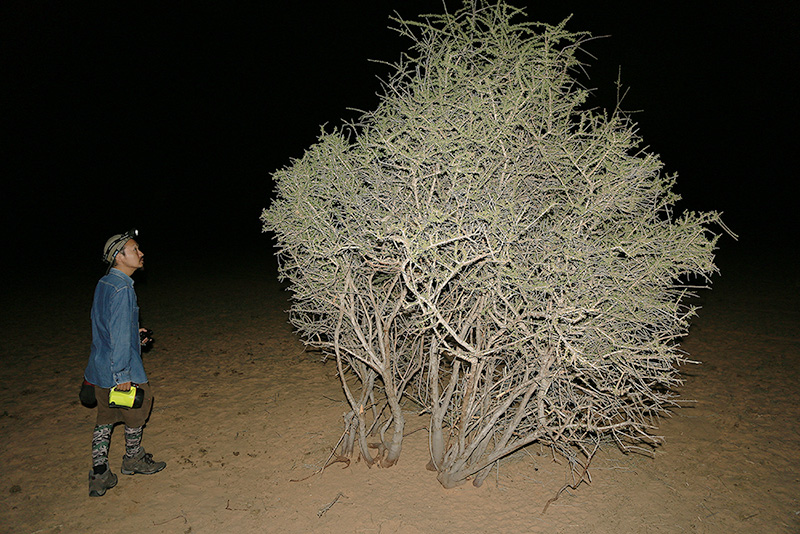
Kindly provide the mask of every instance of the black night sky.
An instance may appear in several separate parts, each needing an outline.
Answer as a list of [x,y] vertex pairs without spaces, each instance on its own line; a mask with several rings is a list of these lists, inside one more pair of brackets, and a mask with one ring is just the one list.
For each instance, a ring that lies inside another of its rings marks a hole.
[[[259,216],[271,194],[270,174],[300,155],[315,140],[323,123],[335,125],[356,115],[347,108],[371,109],[377,103],[378,80],[389,68],[368,60],[396,61],[408,44],[388,28],[394,10],[405,18],[443,10],[441,0],[362,0],[345,2],[288,2],[279,7],[267,2],[119,3],[75,3],[5,2],[2,8],[2,66],[6,96],[2,99],[4,131],[2,218],[5,268],[35,265],[100,269],[101,246],[109,235],[138,226],[151,256],[155,251],[218,254],[270,248],[270,240],[261,234]],[[573,14],[567,28],[607,36],[585,46],[593,56],[585,85],[598,88],[595,106],[614,107],[618,68],[629,91],[622,107],[635,111],[645,141],[679,177],[678,188],[685,209],[722,211],[729,226],[742,236],[740,242],[791,240],[797,236],[795,147],[797,118],[792,71],[796,68],[797,8],[792,2],[753,2],[739,8],[676,8],[664,2],[510,2],[527,8],[530,19],[554,24]],[[450,11],[460,7],[460,1],[447,1]]]

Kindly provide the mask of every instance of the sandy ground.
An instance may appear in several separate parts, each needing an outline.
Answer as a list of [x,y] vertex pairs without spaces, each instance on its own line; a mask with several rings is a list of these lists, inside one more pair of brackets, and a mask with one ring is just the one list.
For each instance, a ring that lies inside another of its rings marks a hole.
[[[409,413],[408,435],[399,465],[384,470],[355,463],[343,470],[338,463],[307,479],[323,464],[340,436],[345,405],[332,365],[305,351],[286,321],[287,295],[279,285],[269,256],[204,262],[190,271],[152,256],[137,284],[144,325],[156,331],[157,344],[145,359],[157,400],[143,440],[147,450],[168,463],[167,470],[152,476],[124,476],[103,498],[89,498],[87,483],[94,412],[78,404],[77,393],[90,343],[89,312],[93,287],[101,272],[56,272],[32,281],[21,279],[3,288],[0,364],[0,531],[6,533],[91,533],[95,532],[216,533],[307,532],[377,534],[513,532],[581,533],[800,532],[800,308],[797,303],[800,282],[795,263],[729,241],[719,260],[724,275],[715,278],[714,290],[701,294],[703,308],[683,346],[701,364],[684,367],[683,397],[696,400],[664,421],[658,432],[668,439],[652,458],[603,450],[593,463],[592,483],[566,492],[542,514],[543,506],[565,482],[565,467],[536,445],[503,461],[483,486],[444,490],[425,468],[427,439],[424,418]],[[112,468],[118,473],[124,445],[121,429],[116,430],[111,445]]]

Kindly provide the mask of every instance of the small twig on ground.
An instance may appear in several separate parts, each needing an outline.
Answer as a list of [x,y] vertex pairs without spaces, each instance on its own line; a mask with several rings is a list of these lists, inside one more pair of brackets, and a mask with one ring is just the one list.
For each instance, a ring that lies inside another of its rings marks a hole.
[[156,526],[163,525],[177,519],[183,518],[184,520],[184,524],[188,523],[188,519],[186,518],[185,513],[182,509],[181,514],[173,518],[164,521],[158,522],[153,521],[153,525]]
[[331,455],[334,459],[330,459],[322,468],[320,468],[309,475],[300,479],[290,479],[289,482],[298,482],[306,480],[316,475],[321,473],[328,467],[333,464],[341,462],[347,464],[342,468],[344,469],[350,466],[350,460],[349,458],[333,454]]
[[348,498],[343,493],[339,492],[333,501],[332,501],[317,512],[318,517],[322,517],[329,509],[333,507],[334,504],[342,497]]
[[546,513],[547,510],[550,504],[558,500],[560,494],[568,489],[572,489],[575,490],[582,483],[586,480],[584,477],[586,473],[586,469],[581,476],[580,480],[576,483],[568,483],[561,487],[557,492],[555,496],[549,499],[546,503],[542,511],[542,514]]
[[323,466],[309,475],[300,479],[290,479],[290,482],[296,482],[303,481],[317,474],[321,473],[329,466],[338,462],[342,462],[346,464],[342,469],[349,467],[350,463],[350,459],[346,457],[335,454],[336,448],[340,445],[346,434],[346,430],[340,438],[335,447],[332,448],[331,452]]
[[586,460],[585,465],[578,481],[576,482],[566,484],[559,489],[555,496],[549,499],[546,503],[542,511],[542,515],[546,512],[550,504],[558,500],[560,494],[568,489],[576,490],[583,482],[589,482],[591,481],[590,477],[587,477],[590,464],[595,454],[599,447],[599,443],[597,443],[593,451],[588,456]]

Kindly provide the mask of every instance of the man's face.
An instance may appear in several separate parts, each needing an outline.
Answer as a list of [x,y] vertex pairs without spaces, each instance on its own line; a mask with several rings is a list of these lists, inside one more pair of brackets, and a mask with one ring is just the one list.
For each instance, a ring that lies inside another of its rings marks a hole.
[[130,274],[143,267],[143,254],[139,248],[138,243],[133,239],[129,239],[116,258],[116,268],[126,273]]

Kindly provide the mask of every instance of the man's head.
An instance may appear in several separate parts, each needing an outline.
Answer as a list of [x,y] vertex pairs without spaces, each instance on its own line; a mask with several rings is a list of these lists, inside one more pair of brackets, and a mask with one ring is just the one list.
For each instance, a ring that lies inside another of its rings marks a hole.
[[112,267],[116,268],[129,275],[129,276],[138,269],[143,267],[143,253],[139,250],[139,246],[134,237],[138,235],[138,231],[134,229],[124,234],[117,234],[108,239],[104,247],[103,260],[109,264],[109,272]]

